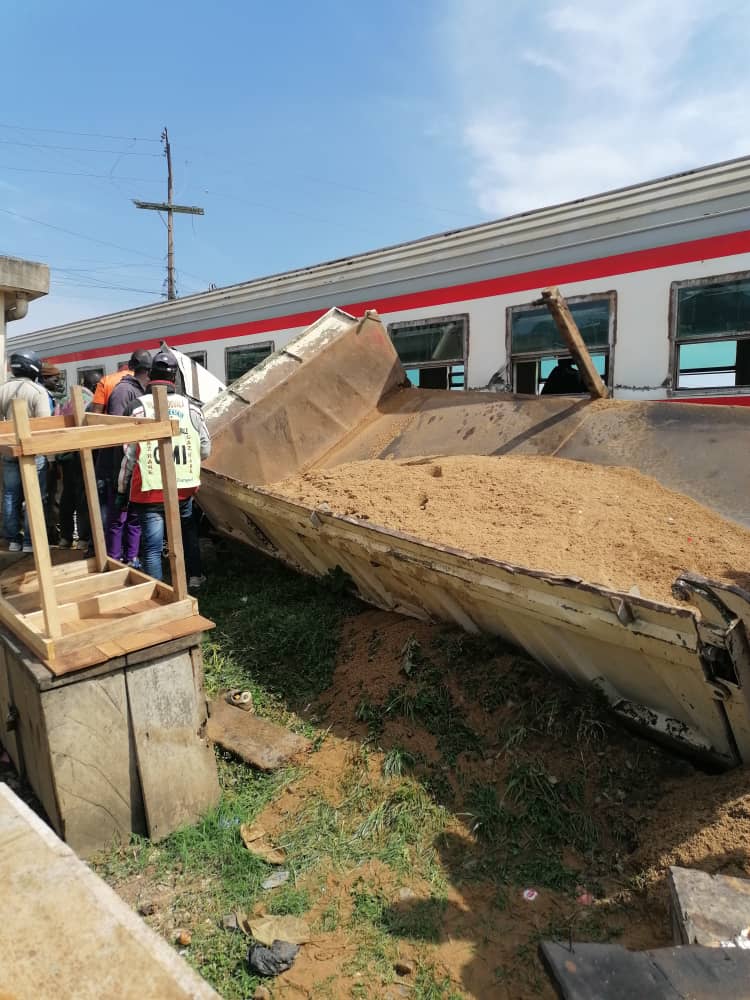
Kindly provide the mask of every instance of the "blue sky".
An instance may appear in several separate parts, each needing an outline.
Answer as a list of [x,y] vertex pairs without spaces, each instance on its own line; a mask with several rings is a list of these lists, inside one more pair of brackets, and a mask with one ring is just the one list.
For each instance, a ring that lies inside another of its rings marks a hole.
[[745,3],[701,0],[579,0],[572,4],[551,0],[380,0],[379,4],[237,0],[109,4],[87,0],[11,0],[6,8],[6,37],[24,41],[3,47],[4,80],[14,82],[0,118],[0,252],[50,263],[53,289],[11,330],[34,329],[156,300],[163,294],[166,230],[157,214],[135,210],[130,199],[160,200],[165,196],[165,169],[158,140],[163,125],[170,127],[178,201],[205,207],[205,218],[176,218],[178,291],[185,294],[362,251],[750,152],[747,117],[749,86],[746,59],[750,14]]

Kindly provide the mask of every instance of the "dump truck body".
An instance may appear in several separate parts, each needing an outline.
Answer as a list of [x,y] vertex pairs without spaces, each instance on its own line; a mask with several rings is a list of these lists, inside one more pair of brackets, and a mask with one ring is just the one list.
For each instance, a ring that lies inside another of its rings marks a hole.
[[750,525],[745,476],[740,461],[750,429],[750,414],[740,408],[542,398],[402,388],[405,376],[383,327],[371,313],[358,321],[334,309],[288,346],[231,387],[205,410],[215,444],[201,491],[201,503],[217,529],[311,574],[322,575],[339,565],[349,574],[363,600],[405,614],[453,622],[466,629],[499,635],[527,650],[535,659],[580,683],[597,686],[624,720],[684,750],[728,766],[750,759],[750,672],[745,625],[750,625],[750,597],[738,588],[686,575],[675,583],[688,605],[665,604],[535,568],[482,557],[355,518],[291,501],[267,486],[310,468],[325,468],[360,459],[404,459],[424,456],[538,454],[634,468],[740,523]]

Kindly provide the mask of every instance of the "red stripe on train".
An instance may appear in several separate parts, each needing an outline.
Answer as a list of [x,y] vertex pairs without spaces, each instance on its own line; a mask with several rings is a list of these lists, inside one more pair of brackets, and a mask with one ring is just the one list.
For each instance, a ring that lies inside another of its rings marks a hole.
[[[474,282],[345,305],[342,309],[357,315],[370,307],[383,312],[401,311],[540,288],[553,284],[563,284],[641,271],[750,252],[750,230],[737,233],[707,238],[645,250],[635,251],[597,259]],[[253,336],[310,325],[326,311],[322,309],[171,336],[168,341],[176,347],[228,338]],[[157,347],[160,341],[146,338],[134,342],[49,357],[48,362],[61,363],[79,361],[114,355],[126,355],[140,347]]]

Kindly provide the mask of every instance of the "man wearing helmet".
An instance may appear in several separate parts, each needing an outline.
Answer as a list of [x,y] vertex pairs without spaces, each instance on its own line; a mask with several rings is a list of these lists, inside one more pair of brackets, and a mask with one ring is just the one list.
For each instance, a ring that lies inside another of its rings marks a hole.
[[[48,393],[39,380],[42,373],[42,361],[36,353],[30,350],[19,350],[11,354],[9,364],[12,375],[0,388],[0,417],[4,420],[12,420],[12,401],[16,398],[25,402],[30,417],[48,417],[51,413]],[[21,532],[21,513],[24,500],[18,460],[13,458],[3,457],[3,529],[11,551],[32,552],[32,547],[27,516],[23,516],[23,536]],[[45,456],[36,456],[36,464],[43,501],[46,501],[46,471],[47,461]]]
[[[155,417],[153,390],[162,385],[168,392],[169,417],[179,422],[180,433],[172,438],[187,573],[190,587],[195,590],[203,583],[197,530],[193,513],[193,498],[200,486],[200,462],[210,455],[211,447],[209,434],[199,406],[175,390],[178,367],[177,357],[167,348],[162,348],[154,355],[150,375],[150,382],[146,393],[129,407],[129,415],[137,417]],[[121,467],[118,483],[118,503],[121,507],[128,503],[137,509],[141,521],[143,569],[155,579],[162,579],[162,555],[165,527],[163,488],[155,441],[128,445]]]

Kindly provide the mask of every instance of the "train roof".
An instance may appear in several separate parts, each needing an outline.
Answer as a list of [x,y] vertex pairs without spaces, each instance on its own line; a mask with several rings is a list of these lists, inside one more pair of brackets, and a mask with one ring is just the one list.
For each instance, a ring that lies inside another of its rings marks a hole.
[[[750,207],[747,202],[737,203],[737,196],[750,196],[750,155],[573,200],[352,255],[185,296],[21,334],[9,330],[10,337],[23,336],[25,343],[49,353],[63,346],[67,340],[101,336],[108,330],[134,325],[143,328],[178,324],[182,318],[256,300],[282,300],[287,311],[295,312],[295,303],[305,303],[305,293],[345,278],[350,286],[356,277],[364,285],[368,277],[377,275],[381,287],[391,274],[394,284],[411,268],[424,275],[428,263],[438,277],[442,261],[478,254],[489,247],[502,250],[506,259],[522,260],[525,246],[542,245],[553,239],[557,247],[596,241],[579,239],[581,232],[598,234],[598,238],[649,231],[648,216],[673,212],[680,223],[700,220],[707,213],[688,214],[690,206],[712,203],[712,214],[721,214],[721,200],[734,198],[727,210],[729,214]],[[564,242],[565,234],[572,236],[569,245]]]

